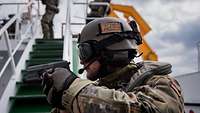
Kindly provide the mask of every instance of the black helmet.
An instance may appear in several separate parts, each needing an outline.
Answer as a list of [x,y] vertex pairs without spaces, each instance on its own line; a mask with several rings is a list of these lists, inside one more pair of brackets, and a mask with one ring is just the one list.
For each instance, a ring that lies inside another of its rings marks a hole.
[[105,18],[100,18],[92,21],[86,25],[83,29],[81,33],[78,41],[79,45],[78,44],[79,52],[79,56],[81,60],[86,61],[90,60],[96,57],[102,56],[102,52],[104,52],[104,56],[109,56],[110,58],[108,59],[112,60],[114,59],[117,60],[114,56],[120,57],[123,59],[124,57],[129,58],[134,58],[137,53],[136,50],[137,50],[137,46],[142,43],[142,39],[137,27],[137,25],[135,21],[131,21],[129,25],[126,21],[125,21],[121,19],[112,17],[103,17]]

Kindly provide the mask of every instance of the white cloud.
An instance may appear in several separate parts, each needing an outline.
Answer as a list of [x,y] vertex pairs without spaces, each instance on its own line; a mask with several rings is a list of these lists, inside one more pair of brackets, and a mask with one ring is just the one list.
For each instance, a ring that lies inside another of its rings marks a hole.
[[[172,64],[173,66],[173,73],[175,76],[178,75],[186,73],[194,72],[197,71],[197,51],[198,50],[194,49],[188,50],[182,43],[178,43],[174,45],[168,46],[165,48],[161,50],[158,50],[157,53],[160,57],[161,56],[159,60],[161,61],[165,61],[166,63],[166,61]],[[195,55],[196,57],[194,57]]]
[[200,1],[198,0],[191,0],[193,1],[187,0],[152,0],[148,2],[145,0],[136,1],[132,0],[129,0],[132,4],[140,13],[145,20],[149,23],[152,28],[152,31],[146,37],[146,39],[149,44],[158,55],[160,61],[163,61],[172,63],[173,67],[173,74],[176,75],[192,72],[197,71],[197,51],[195,47],[196,43],[199,39],[197,39],[200,34],[199,24],[197,23],[200,18]]
[[[195,27],[197,30],[194,32],[190,29],[195,25],[196,20],[200,20],[200,1],[198,0],[147,0],[114,0],[111,2],[116,3],[133,5],[147,22],[149,23],[153,30],[146,36],[146,39],[149,44],[158,55],[160,61],[170,62],[173,66],[173,74],[176,75],[197,71],[197,53],[196,48],[187,47],[190,45],[195,45],[194,41],[188,42],[190,41],[188,38],[198,35],[198,26]],[[81,8],[73,7],[72,10],[72,15],[73,21],[83,21],[83,19],[74,18],[74,16],[84,17],[83,12]],[[59,17],[58,15],[58,20],[61,21],[61,17],[65,19],[64,14]],[[185,30],[181,27],[191,27],[189,28]],[[193,32],[189,35],[185,32]],[[66,6],[64,4],[63,2],[62,7]],[[80,31],[81,28],[76,30],[76,31]],[[183,34],[186,36],[182,38]],[[192,41],[195,38],[191,38]],[[196,35],[191,34],[193,33]]]

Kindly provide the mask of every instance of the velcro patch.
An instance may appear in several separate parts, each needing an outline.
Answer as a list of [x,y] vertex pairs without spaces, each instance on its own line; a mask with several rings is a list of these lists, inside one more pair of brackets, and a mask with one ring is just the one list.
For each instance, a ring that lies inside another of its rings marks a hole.
[[101,34],[111,33],[116,32],[122,32],[122,28],[120,23],[118,22],[110,22],[108,23],[102,23],[100,24],[100,28]]

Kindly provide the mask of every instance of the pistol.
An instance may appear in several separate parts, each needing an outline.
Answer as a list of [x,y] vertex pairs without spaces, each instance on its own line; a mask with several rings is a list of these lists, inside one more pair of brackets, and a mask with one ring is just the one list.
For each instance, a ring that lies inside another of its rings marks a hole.
[[43,64],[31,66],[26,69],[24,73],[23,82],[28,83],[40,83],[42,82],[43,74],[45,71],[50,69],[54,70],[56,68],[63,68],[70,69],[69,66],[70,62],[66,61],[58,61],[54,62]]

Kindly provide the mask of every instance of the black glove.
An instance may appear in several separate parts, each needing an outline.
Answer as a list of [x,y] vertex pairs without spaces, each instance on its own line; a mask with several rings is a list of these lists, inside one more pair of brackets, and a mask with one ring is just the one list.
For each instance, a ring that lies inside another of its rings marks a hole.
[[68,89],[72,82],[77,78],[78,78],[75,74],[71,72],[71,71],[64,68],[55,68],[57,69],[52,69],[48,70],[45,72],[43,74],[42,80],[43,92],[46,94],[48,103],[52,105],[52,107],[56,107],[62,109],[64,109],[61,102],[62,102],[62,97],[64,90]]

